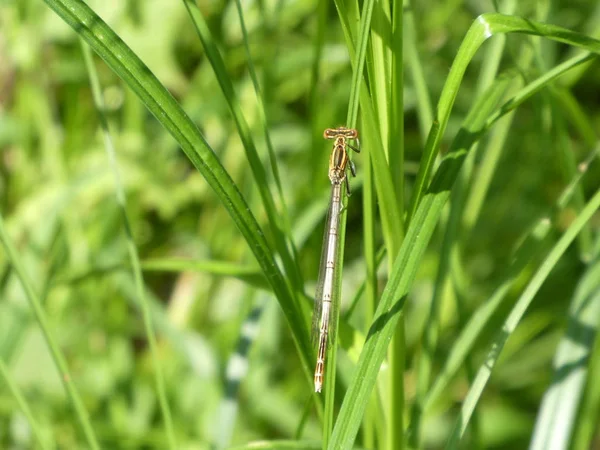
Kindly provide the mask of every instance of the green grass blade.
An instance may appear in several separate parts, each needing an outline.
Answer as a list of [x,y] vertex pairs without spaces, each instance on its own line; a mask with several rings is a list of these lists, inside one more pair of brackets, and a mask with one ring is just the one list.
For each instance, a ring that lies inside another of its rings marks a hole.
[[[468,130],[462,129],[457,136],[450,152],[443,160],[426,197],[427,202],[417,209],[419,220],[418,224],[411,224],[395,264],[387,286],[380,301],[375,320],[360,358],[356,372],[342,407],[332,439],[332,445],[350,445],[357,431],[368,394],[372,388],[379,366],[383,360],[385,348],[397,321],[402,307],[403,297],[407,294],[413,279],[416,268],[441,212],[443,206],[469,148],[478,138],[481,132],[508,110],[507,107],[512,105],[505,104],[496,114],[492,114],[486,123],[480,121],[488,117],[477,113],[483,106],[472,109],[473,118],[467,121],[470,125],[480,125]],[[534,83],[517,99],[519,104],[543,84]],[[487,109],[497,97],[493,96],[481,100]],[[555,70],[550,77],[558,75]],[[541,77],[546,83],[549,78]],[[563,74],[564,68],[561,64],[561,69]]]
[[[364,326],[365,331],[369,323],[372,322],[376,306],[378,296],[377,277],[377,261],[375,237],[375,222],[376,218],[375,201],[375,193],[373,187],[373,173],[369,158],[365,158],[362,167],[365,181],[363,188],[363,241],[365,260],[365,280],[361,288],[364,286],[364,297],[361,289],[357,292],[356,303],[353,302],[348,310],[349,315],[359,300],[358,293],[363,299],[365,323]],[[374,416],[369,414],[363,425],[364,445],[368,448],[375,448],[375,429]],[[375,406],[371,403],[370,408],[374,409]]]
[[566,331],[558,347],[553,364],[554,368],[554,376],[541,405],[531,442],[530,449],[534,450],[550,448],[553,443],[568,443],[577,424],[577,416],[582,400],[582,396],[588,375],[588,366],[592,352],[594,341],[600,326],[600,259],[587,268],[578,286],[569,310],[569,317]]
[[358,31],[358,27],[360,23],[360,14],[358,2],[354,0],[334,0],[340,21],[345,40],[351,60],[354,60],[356,56],[356,50],[355,41]]
[[361,16],[360,25],[355,48],[356,52],[353,58],[353,71],[346,123],[348,127],[354,128],[357,122],[360,96],[363,77],[363,72],[366,56],[368,40],[370,32],[371,22],[375,0],[366,0],[363,5]]
[[105,148],[114,178],[116,200],[120,210],[126,237],[128,255],[136,288],[136,294],[142,313],[146,336],[149,344],[154,372],[156,390],[170,448],[173,449],[177,448],[169,404],[167,398],[166,389],[162,366],[159,359],[157,340],[148,301],[145,295],[144,281],[138,253],[132,232],[132,226],[127,211],[126,197],[119,169],[113,142],[108,126],[108,122],[104,114],[105,108],[99,79],[94,64],[91,50],[84,41],[80,39],[81,46],[93,96],[94,102],[98,115],[104,142]]
[[463,403],[459,417],[456,422],[446,447],[450,449],[457,448],[475,408],[501,352],[507,340],[516,328],[541,286],[566,250],[579,233],[585,224],[600,207],[600,189],[594,195],[552,249],[531,280],[506,319],[499,334],[491,346],[485,358],[485,362],[480,368],[472,385]]
[[[394,196],[390,195],[395,202],[399,220],[403,219],[404,203],[404,162],[405,158],[404,145],[404,106],[403,95],[404,91],[403,44],[403,13],[404,7],[401,0],[393,1],[390,20],[392,28],[390,38],[390,82],[389,97],[387,113],[387,144],[388,163],[394,188]],[[401,321],[390,345],[389,356],[389,382],[390,394],[387,400],[388,419],[387,434],[387,448],[394,450],[400,448],[404,448],[405,424],[404,417],[405,403],[404,374],[407,354],[403,319]],[[391,269],[393,261],[399,247],[390,248],[388,267]],[[400,223],[402,235],[404,231],[402,222]],[[382,138],[386,139],[386,134],[382,132]]]
[[[235,121],[237,129],[245,150],[247,158],[265,209],[273,235],[276,247],[282,259],[288,277],[295,289],[299,289],[302,285],[299,269],[291,255],[286,239],[285,228],[290,224],[284,211],[284,221],[280,220],[282,213],[278,212],[269,187],[268,179],[252,136],[250,128],[242,112],[241,105],[234,88],[233,83],[227,72],[225,64],[203,16],[195,1],[189,0],[182,0],[191,18],[226,100]],[[263,123],[263,129],[269,145],[270,143],[260,91],[258,91],[260,118]],[[275,166],[274,155],[271,146],[269,146],[272,167]],[[278,174],[275,168],[274,175],[278,181]]]
[[248,63],[248,68],[254,89],[258,104],[259,119],[263,128],[264,136],[268,151],[271,169],[279,197],[279,201],[282,203],[284,218],[287,222],[287,228],[289,228],[289,219],[287,209],[285,206],[285,200],[278,168],[276,161],[276,157],[269,131],[262,91],[259,84],[251,54],[249,39],[244,17],[243,9],[240,0],[236,0],[235,3],[240,23],[246,56]]
[[545,37],[549,39],[582,48],[595,53],[600,53],[600,41],[564,28],[524,19],[520,17],[497,14],[483,14],[476,19],[470,28],[458,51],[449,73],[438,103],[436,118],[430,131],[416,181],[408,212],[409,222],[429,182],[430,176],[448,121],[461,81],[467,66],[483,42],[494,34],[513,33],[527,34]]
[[[238,415],[239,403],[238,397],[240,386],[247,376],[250,363],[249,359],[251,350],[260,328],[259,322],[265,307],[265,302],[261,298],[257,299],[240,327],[240,334],[235,349],[227,361],[225,387],[225,395],[221,400],[217,414],[218,418],[213,434],[213,447],[219,449],[229,446],[236,424],[236,420]],[[255,297],[252,292],[250,297]]]
[[[359,99],[363,77],[363,71],[365,60],[371,20],[374,4],[374,0],[367,0],[363,6],[358,41],[357,50],[353,57],[353,72],[346,125],[352,128],[356,126],[358,115]],[[328,448],[334,422],[334,406],[336,359],[337,348],[339,315],[334,315],[333,319],[335,324],[334,332],[330,334],[331,344],[329,355],[329,370],[326,374],[325,385],[325,397],[324,426],[322,442],[323,448]],[[338,260],[343,262],[346,224],[346,206],[340,216],[338,246]],[[335,269],[334,278],[335,282],[334,289],[334,299],[341,299],[341,286],[342,264],[338,264]],[[347,39],[349,35],[349,29],[344,23],[345,18],[337,3],[338,8]],[[343,205],[347,204],[348,199],[344,196]],[[353,50],[349,44],[349,51],[352,56]]]
[[[544,242],[552,230],[552,222],[546,217],[542,217],[531,228],[514,254],[514,262],[503,282],[497,287],[489,298],[474,313],[457,338],[447,359],[435,382],[427,394],[423,407],[425,414],[429,411],[447,387],[450,381],[462,367],[465,359],[473,350],[493,315],[516,283],[526,267],[538,258],[544,247]],[[572,198],[575,187],[580,184],[589,164],[597,158],[600,152],[600,148],[592,152],[581,165],[587,168],[576,174],[557,199],[553,214],[555,223]]]
[[[288,261],[289,267],[296,280],[296,288],[304,286],[299,266],[294,262],[298,261],[297,249],[293,240],[291,230],[291,226],[289,214],[284,195],[275,151],[269,130],[269,122],[267,118],[263,92],[260,87],[254,64],[252,58],[250,47],[250,42],[245,22],[242,5],[240,0],[236,0],[236,6],[240,23],[248,65],[248,68],[256,96],[259,119],[261,123],[269,157],[269,161],[271,170],[276,187],[278,196],[278,200],[281,205],[282,212],[279,216],[282,221],[284,244],[287,237],[290,249],[291,248],[292,261]],[[281,1],[276,10],[280,12]],[[265,26],[270,28],[270,24]]]
[[316,441],[294,440],[295,441],[275,440],[269,440],[267,441],[257,441],[241,446],[230,447],[229,450],[302,450],[319,450],[321,446],[320,442]]
[[372,23],[370,27],[370,46],[367,47],[366,60],[367,71],[370,81],[370,91],[381,138],[384,145],[386,155],[390,156],[389,151],[389,128],[391,124],[391,111],[393,99],[391,95],[391,14],[389,2],[375,1],[372,16]]
[[598,139],[598,134],[586,111],[584,111],[582,107],[571,92],[557,85],[553,90],[554,96],[559,103],[563,111],[566,111],[566,117],[588,147],[592,148],[595,146]]
[[40,448],[44,450],[53,448],[53,445],[48,444],[47,440],[44,436],[39,426],[32,413],[28,403],[25,397],[11,375],[9,369],[2,358],[0,358],[0,380],[3,380],[8,389],[14,397],[23,414],[25,415]]
[[184,272],[203,272],[218,276],[231,277],[238,279],[251,286],[261,289],[271,291],[271,287],[260,268],[222,261],[209,260],[205,261],[192,259],[172,258],[158,258],[156,259],[147,259],[141,262],[141,266],[144,271]]
[[3,217],[0,214],[0,240],[5,250],[7,258],[14,269],[18,277],[25,292],[27,299],[41,329],[64,387],[75,412],[76,417],[84,433],[88,446],[95,450],[100,448],[94,431],[92,427],[86,410],[80,395],[73,382],[73,379],[69,371],[65,358],[52,334],[48,319],[37,294],[20,258],[18,253],[10,239],[5,229]]
[[404,35],[405,50],[407,61],[407,65],[411,75],[412,84],[416,94],[417,102],[417,114],[419,125],[420,134],[425,141],[427,134],[433,122],[433,116],[432,103],[427,82],[420,59],[417,44],[417,35],[415,25],[414,10],[410,0],[405,0],[404,5]]
[[[468,191],[468,184],[472,175],[474,162],[479,152],[479,145],[475,144],[470,153],[461,172],[461,177],[457,183],[450,201],[450,213],[447,221],[441,228],[445,230],[441,250],[439,254],[439,261],[430,308],[423,331],[423,346],[418,360],[417,371],[417,387],[415,401],[412,408],[410,430],[409,434],[411,447],[419,448],[421,436],[421,417],[425,399],[430,388],[432,367],[438,344],[438,331],[440,327],[439,321],[443,295],[451,273],[451,255],[457,250],[458,240],[461,233],[462,217],[464,213],[465,196]],[[491,48],[485,55],[481,72],[477,80],[476,96],[485,95],[485,91],[494,83],[504,48],[505,42],[504,35],[491,43]],[[509,82],[505,77],[498,80],[499,86],[502,91]],[[514,1],[509,1],[507,7],[510,11],[514,10]]]
[[389,134],[388,143],[389,163],[392,174],[400,217],[404,217],[405,168],[404,117],[404,43],[403,35],[404,29],[404,7],[401,1],[392,2],[392,6],[391,56],[391,79],[389,115]]
[[273,251],[266,240],[263,232],[235,184],[206,142],[194,124],[171,95],[142,62],[131,50],[86,4],[79,0],[45,0],[46,3],[90,45],[116,74],[121,77],[143,102],[148,109],[179,143],[186,155],[206,180],[227,210],[245,239],[274,291],[292,331],[292,335],[300,354],[307,381],[310,380],[312,360],[309,339],[308,327],[281,272],[276,263]]
[[[396,329],[405,298],[415,277],[418,266],[435,228],[443,207],[449,196],[451,188],[476,135],[475,130],[467,130],[463,129],[457,138],[454,146],[442,162],[430,189],[419,208],[403,242],[378,305],[376,314],[362,351],[351,383],[343,402],[329,448],[346,448],[352,445],[372,389],[374,385],[389,342]],[[476,114],[482,110],[491,109],[498,100],[498,94],[483,97],[479,106],[473,109],[472,115],[484,121],[486,116]]]
[[[553,144],[564,179],[567,180],[578,172],[576,156],[567,127],[566,118],[561,114],[561,107],[552,94],[552,89],[549,96],[550,103],[550,107],[553,117]],[[577,239],[581,259],[585,261],[589,259],[591,254],[593,241],[592,230],[589,224],[582,229]],[[585,195],[582,187],[578,186],[572,202],[575,209],[578,213],[582,209],[585,202]]]
[[[600,371],[600,334],[596,328],[595,341],[589,359],[587,380],[583,397],[577,416],[576,426],[572,438],[571,442],[573,450],[585,450],[592,447],[595,433],[597,435],[597,429],[600,417],[600,387],[597,382]],[[597,266],[598,255],[600,255],[600,236],[597,236],[594,254],[596,255],[594,264]],[[596,277],[596,282],[600,278]]]

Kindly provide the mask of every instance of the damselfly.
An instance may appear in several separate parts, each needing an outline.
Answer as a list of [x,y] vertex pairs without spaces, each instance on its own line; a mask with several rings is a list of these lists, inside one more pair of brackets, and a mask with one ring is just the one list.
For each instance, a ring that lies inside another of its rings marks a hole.
[[[324,378],[325,363],[328,339],[328,334],[331,332],[339,304],[339,299],[334,299],[334,285],[335,269],[338,262],[338,237],[339,221],[342,208],[342,199],[341,186],[345,182],[347,194],[351,194],[347,173],[348,168],[355,177],[357,172],[354,165],[348,156],[347,147],[359,153],[360,147],[358,132],[354,129],[340,127],[333,129],[325,129],[324,134],[324,139],[335,139],[329,165],[329,176],[332,186],[331,197],[325,229],[312,324],[313,336],[318,338],[317,359],[314,377],[315,392],[321,392]],[[356,145],[348,144],[349,140],[354,141]]]

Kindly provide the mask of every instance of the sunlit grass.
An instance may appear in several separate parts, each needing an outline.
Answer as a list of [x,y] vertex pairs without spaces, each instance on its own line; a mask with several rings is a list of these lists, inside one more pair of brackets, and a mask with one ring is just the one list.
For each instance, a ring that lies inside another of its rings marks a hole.
[[[264,3],[129,2],[116,9],[100,2],[50,0],[1,5],[0,89],[0,227],[0,384],[0,447],[89,448],[392,448],[545,448],[548,441],[583,450],[599,437],[598,336],[599,187],[597,91],[600,14],[579,5],[548,13],[509,0],[477,10],[426,3],[415,4],[282,2]],[[308,330],[327,201],[329,144],[320,138],[323,129],[343,124],[359,128],[363,152],[354,158],[360,172],[341,217],[344,267],[338,274],[343,311],[332,351],[323,397],[312,393],[314,353]],[[86,65],[77,39],[81,38],[100,56]],[[101,127],[115,148],[114,161],[105,154]],[[88,78],[98,71],[96,103]]]

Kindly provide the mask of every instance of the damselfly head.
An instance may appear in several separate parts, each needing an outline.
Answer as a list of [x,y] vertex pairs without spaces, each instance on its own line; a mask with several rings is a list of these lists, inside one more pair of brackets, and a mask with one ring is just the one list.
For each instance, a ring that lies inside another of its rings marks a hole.
[[340,137],[351,139],[358,139],[358,133],[356,129],[349,128],[345,127],[339,127],[337,128],[329,128],[325,130],[323,135],[325,139],[334,139]]

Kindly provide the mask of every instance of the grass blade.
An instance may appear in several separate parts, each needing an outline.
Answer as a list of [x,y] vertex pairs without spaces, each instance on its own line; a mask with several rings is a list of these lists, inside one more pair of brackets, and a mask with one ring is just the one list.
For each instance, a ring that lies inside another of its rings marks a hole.
[[[329,448],[347,448],[351,446],[358,430],[363,413],[374,385],[389,342],[396,328],[404,303],[405,298],[415,277],[419,262],[425,251],[460,168],[475,135],[463,129],[455,145],[442,162],[430,189],[419,208],[408,230],[392,269],[388,282],[379,301],[376,313],[360,357],[351,383],[343,402]],[[490,102],[485,108],[492,108],[499,96],[485,96],[482,102]],[[479,111],[485,106],[481,105],[475,111]]]
[[[289,250],[286,240],[285,228],[290,226],[284,209],[284,221],[280,220],[282,213],[278,212],[269,187],[268,179],[260,158],[248,124],[244,116],[232,82],[228,74],[223,60],[200,9],[193,0],[182,0],[190,16],[207,55],[234,119],[252,172],[266,212],[273,235],[276,247],[281,257],[288,276],[286,280],[291,280],[295,289],[299,289],[302,285],[299,269]],[[258,92],[260,116],[269,148],[272,167],[275,167],[274,156],[270,144],[270,140],[266,126],[266,120],[259,90]],[[274,169],[274,177],[281,192],[277,170]]]
[[408,220],[412,217],[428,184],[435,159],[437,155],[458,90],[467,65],[484,41],[495,34],[514,33],[528,34],[539,36],[585,49],[591,52],[600,53],[600,41],[564,28],[533,21],[519,17],[499,14],[483,14],[474,21],[460,47],[453,63],[438,103],[437,114],[429,134],[408,212]]
[[[470,354],[491,318],[512,288],[518,281],[518,277],[530,263],[537,260],[540,253],[544,247],[544,242],[552,230],[552,224],[547,217],[542,217],[532,227],[514,254],[514,263],[505,279],[494,291],[487,301],[474,313],[457,338],[444,366],[440,372],[434,384],[430,389],[424,403],[425,414],[448,386],[449,382],[461,368],[466,357]],[[558,198],[553,215],[556,221],[572,197],[575,187],[580,183],[586,171],[580,171],[571,181]],[[586,167],[598,156],[600,148],[591,153],[582,165]]]
[[414,11],[410,0],[405,0],[404,5],[404,33],[405,51],[409,68],[411,75],[411,79],[417,98],[417,113],[420,133],[423,139],[427,139],[427,134],[433,121],[433,117],[432,104],[428,87],[419,55],[415,25]]
[[161,258],[157,259],[149,259],[142,261],[141,266],[144,271],[184,272],[183,271],[203,272],[212,274],[218,276],[223,276],[236,278],[254,287],[271,291],[271,287],[264,275],[259,268],[251,266],[245,266],[233,263],[223,261],[207,260],[208,261],[177,258]]
[[13,379],[3,359],[0,358],[0,380],[3,380],[8,389],[14,397],[22,412],[25,416],[34,434],[40,449],[46,450],[54,447],[47,444],[47,439],[44,438],[43,433],[33,415],[25,397],[18,386]]
[[41,329],[57,369],[61,376],[61,380],[66,392],[75,412],[76,417],[83,431],[89,447],[95,450],[100,448],[94,431],[92,427],[86,410],[80,395],[73,382],[73,379],[69,371],[65,358],[52,334],[50,326],[44,310],[42,307],[38,296],[29,277],[25,271],[17,251],[11,241],[4,227],[4,220],[0,214],[0,238],[7,256],[21,283],[31,308]]
[[[512,17],[498,14],[479,16],[471,28],[459,50],[442,93],[438,108],[439,122],[434,123],[429,136],[424,160],[421,166],[409,214],[414,210],[415,224],[411,222],[404,241],[379,304],[375,320],[370,330],[353,379],[343,404],[332,438],[331,448],[350,446],[356,434],[370,392],[374,385],[378,370],[400,314],[404,297],[409,291],[420,260],[441,213],[442,208],[449,196],[452,185],[468,151],[481,129],[461,129],[449,154],[443,159],[432,183],[422,201],[418,200],[422,188],[433,163],[433,156],[438,150],[461,79],[468,63],[482,42],[491,36],[491,30],[503,32],[514,31],[541,34],[560,40],[567,40],[575,45],[582,45],[591,50],[600,50],[600,42],[562,28],[524,21],[511,22]],[[495,24],[492,28],[488,20]]]
[[582,278],[575,294],[570,308],[567,329],[558,347],[554,362],[554,374],[552,382],[544,397],[537,419],[530,447],[533,450],[550,448],[554,445],[561,443],[567,448],[574,429],[577,425],[577,416],[589,371],[588,366],[592,352],[595,337],[600,326],[600,260],[589,266]]
[[189,159],[204,177],[225,207],[244,237],[273,289],[291,328],[293,338],[300,354],[307,381],[311,380],[312,351],[309,345],[308,326],[275,260],[273,251],[266,240],[263,232],[235,184],[204,139],[197,128],[171,95],[127,45],[81,0],[45,0],[45,2],[91,46],[115,73],[123,79],[142,101],[149,110],[177,141]]
[[459,442],[463,435],[467,425],[502,350],[507,340],[513,332],[545,280],[558,261],[589,219],[600,207],[600,189],[593,196],[550,252],[520,297],[503,325],[502,329],[487,353],[484,364],[480,368],[472,385],[463,403],[459,417],[456,422],[446,447],[450,449],[457,448]]
[[149,344],[154,372],[156,390],[170,448],[173,449],[177,448],[169,404],[167,398],[165,382],[162,367],[158,353],[158,344],[150,310],[150,306],[145,294],[144,281],[138,253],[132,232],[131,222],[128,215],[125,192],[121,179],[112,138],[108,126],[108,122],[103,112],[105,108],[102,96],[100,82],[94,64],[91,51],[85,42],[80,40],[83,55],[91,86],[94,102],[98,115],[107,155],[113,174],[116,198],[120,210],[125,231],[128,254],[136,289],[136,295],[142,312],[145,331]]

